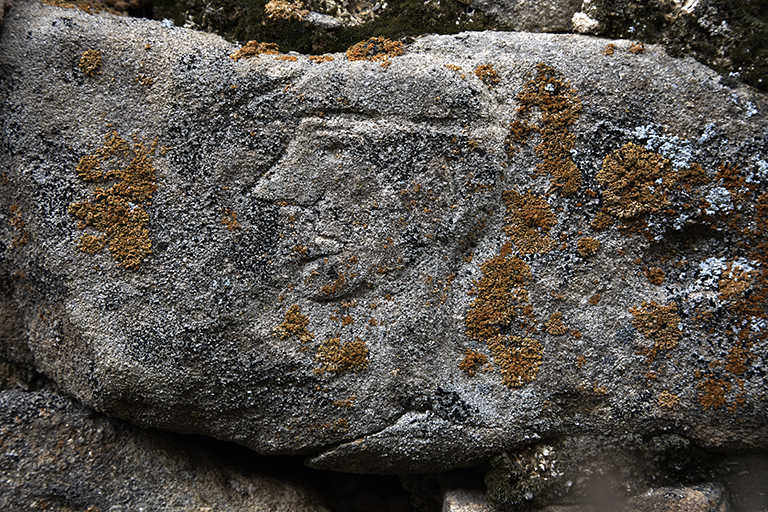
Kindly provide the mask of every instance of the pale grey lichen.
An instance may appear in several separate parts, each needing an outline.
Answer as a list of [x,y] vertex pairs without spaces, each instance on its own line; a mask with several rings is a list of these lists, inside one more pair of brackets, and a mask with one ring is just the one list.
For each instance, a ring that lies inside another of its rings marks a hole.
[[716,123],[711,123],[706,125],[703,133],[697,142],[699,145],[703,145],[709,142],[717,136]]
[[749,173],[746,177],[746,183],[756,183],[758,184],[763,182],[768,181],[768,163],[764,160],[760,159],[755,162],[756,169],[752,172]]
[[709,205],[704,211],[709,215],[713,215],[719,213],[723,214],[732,211],[734,208],[730,193],[726,188],[718,186],[713,188],[706,197],[706,199]]
[[690,140],[682,139],[677,136],[672,137],[662,136],[658,136],[654,135],[649,136],[645,148],[660,154],[671,162],[675,170],[678,170],[690,167],[693,159]]

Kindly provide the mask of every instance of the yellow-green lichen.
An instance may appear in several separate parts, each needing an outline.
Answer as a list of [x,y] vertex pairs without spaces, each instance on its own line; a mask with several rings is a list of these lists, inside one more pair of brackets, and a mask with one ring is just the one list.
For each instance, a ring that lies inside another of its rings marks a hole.
[[656,267],[653,267],[644,269],[646,276],[651,283],[656,285],[660,285],[664,282],[665,275],[664,271],[660,268]]
[[545,330],[548,334],[556,336],[564,335],[569,332],[562,322],[562,313],[558,311],[552,314],[549,320],[545,325]]
[[501,333],[502,328],[508,327],[517,316],[523,325],[531,313],[527,292],[524,287],[530,278],[530,270],[526,263],[512,255],[511,242],[503,245],[500,254],[484,262],[481,266],[483,275],[479,281],[475,282],[475,299],[466,317],[466,333],[469,337],[487,343],[495,362],[500,367],[504,386],[518,387],[535,379],[541,362],[543,347],[537,340],[510,335],[506,336]]
[[495,362],[501,369],[503,384],[511,388],[520,387],[536,378],[542,359],[543,345],[536,340],[526,337],[497,335],[487,341]]
[[699,389],[699,400],[704,409],[716,409],[722,407],[727,403],[726,394],[731,388],[731,384],[726,381],[712,377],[708,377],[707,379],[697,385]]
[[663,407],[672,408],[677,404],[679,400],[678,396],[665,390],[661,392],[657,398],[659,406]]
[[671,206],[669,195],[672,188],[681,187],[690,190],[690,186],[707,184],[709,180],[700,165],[694,163],[691,167],[675,171],[668,159],[635,143],[628,143],[604,158],[602,169],[596,174],[596,179],[603,189],[603,212],[625,221],[635,221],[643,216],[658,213]]
[[500,254],[484,262],[481,266],[483,276],[476,284],[476,297],[467,315],[466,322],[466,334],[472,338],[481,341],[486,341],[498,335],[501,328],[509,326],[516,313],[522,313],[528,302],[528,296],[524,286],[530,278],[530,270],[527,264],[517,257],[511,255],[511,247],[508,242],[502,248]]
[[676,179],[671,163],[660,155],[633,143],[629,143],[605,157],[602,168],[595,178],[605,190],[603,194],[604,209],[608,214],[621,219],[633,219],[645,214],[656,213],[662,208],[670,205],[668,194]]
[[14,227],[17,233],[12,243],[12,248],[17,248],[26,244],[29,240],[29,235],[26,229],[26,222],[22,216],[21,211],[18,205],[15,204],[10,206],[10,212],[12,216],[9,222],[12,227]]
[[241,229],[241,226],[238,221],[237,214],[234,210],[230,209],[226,209],[222,219],[222,223],[227,227],[229,231],[235,231]]
[[492,88],[500,82],[497,71],[493,67],[491,64],[485,64],[483,65],[479,65],[475,70],[475,75],[484,83],[490,88]]
[[[68,213],[79,219],[78,229],[91,227],[102,233],[99,237],[86,233],[80,239],[79,248],[89,254],[97,254],[106,244],[114,259],[124,268],[136,268],[151,252],[151,242],[148,229],[149,217],[145,209],[157,189],[155,173],[150,157],[155,145],[148,149],[134,137],[133,157],[129,160],[131,149],[126,141],[115,132],[105,137],[104,146],[95,154],[82,157],[76,171],[83,180],[94,182],[120,180],[107,189],[97,186],[90,201],[69,204]],[[114,162],[118,164],[117,168],[104,172],[101,168],[104,164]],[[120,169],[120,163],[127,163]]]

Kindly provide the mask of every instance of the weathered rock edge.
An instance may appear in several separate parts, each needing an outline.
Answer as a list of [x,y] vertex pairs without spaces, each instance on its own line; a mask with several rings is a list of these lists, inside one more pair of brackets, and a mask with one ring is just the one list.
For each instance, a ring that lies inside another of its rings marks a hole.
[[[314,467],[359,472],[421,472],[475,465],[492,455],[543,438],[599,432],[604,435],[674,433],[712,449],[766,449],[765,339],[752,343],[742,375],[728,374],[721,364],[732,345],[727,302],[718,297],[718,276],[740,256],[738,233],[704,229],[704,198],[724,209],[737,206],[715,177],[720,165],[733,164],[757,183],[753,196],[765,191],[766,100],[748,90],[723,87],[715,73],[690,60],[672,60],[655,46],[633,55],[628,41],[615,41],[615,55],[604,55],[607,40],[570,35],[479,33],[424,37],[387,62],[347,62],[341,53],[322,63],[265,56],[232,61],[234,47],[219,38],[143,20],[98,15],[20,2],[7,11],[0,44],[2,122],[3,272],[36,368],[92,408],[143,425],[231,440],[263,453],[309,453]],[[465,321],[483,262],[497,256],[506,239],[503,190],[546,194],[551,177],[532,174],[539,160],[531,142],[509,158],[505,150],[509,123],[519,117],[517,95],[542,61],[574,88],[584,107],[570,131],[576,135],[572,156],[584,184],[571,198],[554,193],[547,198],[558,220],[551,234],[561,241],[549,254],[524,256],[533,276],[526,285],[534,334],[511,324],[504,333],[531,336],[543,345],[543,361],[534,381],[513,389],[503,385],[498,368],[470,377],[458,368],[467,348],[488,352],[486,345],[465,335]],[[159,188],[145,207],[153,252],[134,270],[119,266],[106,249],[93,256],[77,250],[82,232],[68,207],[93,197],[94,188],[76,174],[83,157],[98,153],[111,133],[118,133],[134,156],[141,146],[149,152]],[[601,190],[595,178],[604,158],[631,142],[651,147],[681,169],[698,162],[712,181],[691,192],[696,207],[651,219],[649,238],[615,229],[597,232],[590,224],[601,206]],[[654,344],[635,329],[630,309],[648,301],[677,305],[683,338],[653,361],[637,352]],[[344,343],[363,342],[368,350],[367,368],[340,374],[325,372],[315,355],[326,341],[337,337]],[[291,305],[298,305],[313,338],[275,335]],[[79,66],[84,51],[98,48],[104,61],[99,73],[87,77]],[[472,72],[485,63],[497,69],[500,82],[491,88]],[[544,325],[559,311],[571,335],[549,335]],[[576,242],[587,235],[601,242],[595,256],[581,257]],[[642,267],[664,268],[664,285],[651,284]],[[708,325],[693,319],[710,312]]]

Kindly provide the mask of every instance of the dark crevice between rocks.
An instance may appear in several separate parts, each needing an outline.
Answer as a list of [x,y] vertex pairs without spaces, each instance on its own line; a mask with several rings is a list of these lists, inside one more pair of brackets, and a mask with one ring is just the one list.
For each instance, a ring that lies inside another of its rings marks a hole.
[[365,475],[313,469],[305,465],[307,458],[301,455],[261,455],[236,444],[198,435],[163,434],[177,437],[185,442],[213,455],[222,463],[245,472],[259,473],[305,485],[318,491],[323,497],[326,505],[331,512],[438,512],[442,510],[444,490],[452,487],[475,488],[484,492],[483,478],[485,467],[469,468],[438,474],[392,475]]

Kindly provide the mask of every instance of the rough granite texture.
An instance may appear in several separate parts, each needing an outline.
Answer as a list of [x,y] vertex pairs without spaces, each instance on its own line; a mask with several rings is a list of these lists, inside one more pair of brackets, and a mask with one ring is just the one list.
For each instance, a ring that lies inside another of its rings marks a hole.
[[228,466],[200,449],[164,434],[136,428],[119,420],[111,419],[49,391],[31,392],[0,390],[0,510],[113,511],[165,510],[216,511],[270,510],[276,512],[327,512],[316,491],[289,482]]
[[271,55],[231,59],[237,47],[217,37],[153,22],[18,2],[7,11],[0,39],[0,108],[3,129],[0,150],[0,272],[4,313],[14,329],[10,358],[28,363],[91,408],[136,424],[233,441],[265,454],[307,454],[313,467],[365,473],[442,471],[482,463],[500,452],[559,437],[675,435],[704,449],[767,449],[765,263],[768,102],[749,89],[722,86],[717,74],[689,59],[672,60],[661,48],[575,35],[480,33],[423,37],[389,60],[348,62],[342,53],[329,62]]
[[[606,501],[594,503],[577,505],[553,505],[533,510],[530,512],[596,512],[604,510],[627,512],[727,512],[731,510],[722,488],[712,484],[703,485],[654,488],[643,494],[621,503]],[[448,489],[445,494],[442,512],[494,512],[498,510],[489,505],[482,492],[463,489]]]
[[469,7],[473,9],[477,9],[490,16],[501,26],[508,30],[536,32],[572,32],[572,17],[582,6],[582,0],[548,0],[544,1],[536,0],[474,0]]

